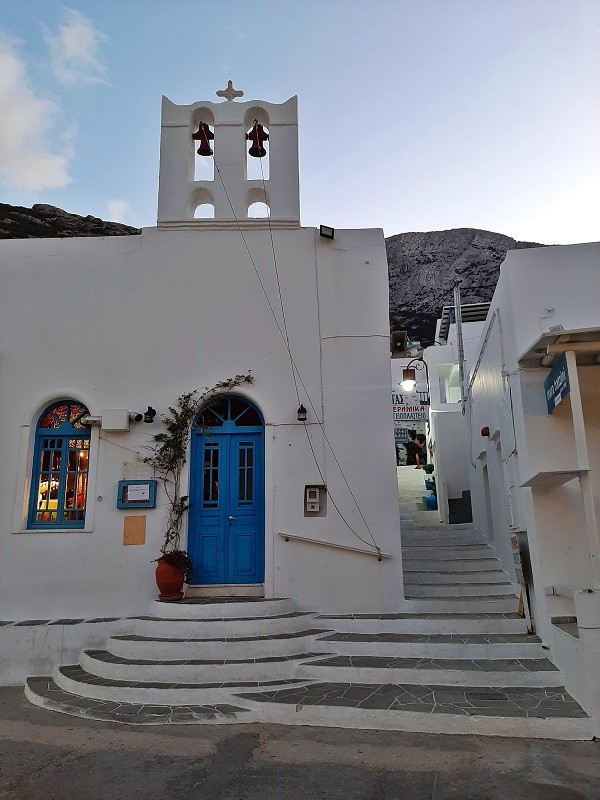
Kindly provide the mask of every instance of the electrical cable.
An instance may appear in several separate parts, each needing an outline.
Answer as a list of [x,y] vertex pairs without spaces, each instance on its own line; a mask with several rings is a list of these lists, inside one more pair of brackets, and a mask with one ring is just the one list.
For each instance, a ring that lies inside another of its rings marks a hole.
[[[292,372],[298,398],[299,394],[295,378],[296,373],[324,437],[353,500],[372,540],[372,545],[357,534],[345,519],[330,494],[330,499],[344,523],[353,534],[357,538],[369,547],[373,547],[379,555],[381,551],[378,546],[346,477],[324,428],[323,423],[319,420],[319,416],[293,357],[289,343],[289,339],[287,335],[287,326],[285,331],[280,324],[263,282],[234,208],[218,164],[213,153],[213,162],[247,252],[275,323],[289,355]],[[307,431],[307,435],[316,465],[322,480],[324,480]],[[276,259],[271,226],[269,209],[268,221],[274,259],[276,264]],[[283,301],[280,286],[278,281],[283,313]],[[265,186],[263,173],[263,191]],[[284,324],[286,319],[282,313]]]
[[[300,405],[301,401],[295,374],[297,368],[292,357],[282,292],[280,283],[278,266],[271,223],[271,210],[267,202],[267,215],[274,265],[285,335],[285,342],[290,358],[290,365],[298,403]],[[320,420],[300,375],[298,371],[298,376],[306,393],[309,403],[315,414],[318,423],[347,486],[376,549],[380,552],[376,542],[357,501],[348,482],[331,444],[326,437],[323,424]],[[367,546],[371,546],[368,542],[360,537],[343,516],[330,492],[328,496],[343,522],[354,535]],[[314,461],[322,481],[325,485],[325,479],[316,456],[306,423],[304,421],[304,427],[308,443],[312,453]],[[264,198],[267,198],[262,156],[259,156]]]

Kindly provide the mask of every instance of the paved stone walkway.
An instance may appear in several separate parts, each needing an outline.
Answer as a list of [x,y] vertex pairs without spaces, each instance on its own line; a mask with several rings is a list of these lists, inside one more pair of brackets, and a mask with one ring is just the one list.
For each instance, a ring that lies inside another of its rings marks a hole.
[[537,718],[560,717],[585,718],[586,714],[564,688],[505,688],[499,689],[412,685],[359,685],[336,683],[320,683],[308,686],[292,687],[281,690],[239,694],[241,699],[248,698],[261,702],[273,702],[302,705],[323,705],[382,710],[506,717],[533,717]]
[[408,669],[427,670],[431,669],[477,671],[485,672],[498,671],[520,672],[559,671],[552,663],[545,659],[496,659],[492,660],[476,659],[449,659],[415,658],[361,655],[357,656],[343,655],[318,660],[312,663],[319,666],[358,667],[362,668],[371,667],[389,669]]
[[0,800],[157,800],[324,800],[548,800],[600,800],[600,744],[596,742],[575,742],[345,730],[269,725],[175,725],[155,728],[112,724],[45,712],[27,702],[20,687],[0,689]]

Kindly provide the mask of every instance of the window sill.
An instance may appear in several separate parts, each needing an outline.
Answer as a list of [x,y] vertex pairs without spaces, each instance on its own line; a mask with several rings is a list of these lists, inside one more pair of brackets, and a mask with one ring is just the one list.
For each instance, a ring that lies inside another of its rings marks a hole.
[[12,534],[57,534],[55,533],[64,534],[66,533],[71,534],[84,534],[93,533],[93,529],[79,529],[69,528],[63,529],[59,528],[45,529],[25,529],[12,530]]

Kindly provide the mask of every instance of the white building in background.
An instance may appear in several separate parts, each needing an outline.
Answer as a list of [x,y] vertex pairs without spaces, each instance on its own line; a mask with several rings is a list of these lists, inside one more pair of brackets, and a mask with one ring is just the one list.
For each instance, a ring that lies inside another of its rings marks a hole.
[[[391,397],[394,434],[398,466],[417,464],[416,455],[417,448],[414,443],[417,436],[427,436],[429,412],[429,395],[426,366],[420,358],[420,343],[410,342],[405,331],[394,331],[391,336],[391,356],[392,390]],[[403,384],[403,373],[406,368],[414,368],[415,384],[410,388]],[[422,452],[427,454],[426,446]]]
[[[435,345],[426,348],[423,357],[428,366],[430,387],[430,423],[429,440],[435,466],[439,516],[442,523],[467,522],[470,517],[470,492],[468,438],[468,420],[463,413],[461,402],[461,394],[458,340],[454,306],[445,306],[436,326]],[[461,304],[465,375],[474,363],[489,303]]]
[[600,445],[600,243],[527,249],[507,253],[469,376],[467,418],[471,417],[468,437],[470,481],[475,524],[485,532],[510,575],[512,571],[511,536],[517,537],[531,564],[529,591],[535,628],[549,648],[551,660],[563,671],[566,687],[590,714],[600,718]]
[[[321,231],[299,225],[297,100],[280,103],[222,101],[179,106],[163,99],[158,224],[137,236],[2,241],[0,315],[2,358],[0,373],[0,616],[2,620],[117,617],[146,613],[156,595],[153,560],[159,555],[166,519],[166,500],[159,484],[156,508],[147,507],[153,476],[143,461],[151,435],[160,430],[160,416],[184,393],[251,370],[254,380],[213,406],[214,434],[193,434],[183,480],[192,500],[182,542],[193,557],[195,594],[255,594],[296,599],[300,607],[331,611],[394,611],[402,604],[399,516],[389,395],[390,380],[387,263],[381,229]],[[268,132],[263,177],[249,178],[246,134],[252,134],[256,120]],[[196,173],[196,130],[213,135],[214,163]],[[22,646],[23,675],[49,668],[38,642],[34,664],[30,643]],[[121,480],[141,487],[133,508],[117,508]],[[130,413],[144,412],[149,405],[159,412],[153,425],[130,421]],[[73,654],[85,644],[88,629],[80,624],[68,641]],[[306,508],[306,487],[319,486],[319,509]],[[269,205],[270,219],[252,217],[256,202]],[[308,408],[307,424],[298,421],[299,404]],[[287,335],[296,373],[294,382],[285,340]]]

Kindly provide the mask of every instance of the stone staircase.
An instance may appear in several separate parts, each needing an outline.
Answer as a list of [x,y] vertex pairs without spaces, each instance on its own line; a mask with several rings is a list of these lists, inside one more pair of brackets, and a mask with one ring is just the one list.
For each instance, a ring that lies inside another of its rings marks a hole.
[[518,616],[516,593],[494,552],[472,525],[441,527],[435,512],[417,511],[410,495],[418,492],[417,475],[406,475],[411,490],[404,489],[402,533],[405,601],[399,612],[384,614],[321,614],[298,610],[291,601],[246,598],[193,600],[175,604],[157,603],[154,615],[131,620],[131,631],[110,637],[105,650],[84,650],[78,665],[56,667],[52,676],[28,679],[26,695],[35,704],[82,717],[138,724],[260,722],[431,732],[578,739],[590,738],[596,732],[585,712],[564,689],[561,673],[548,659],[539,637],[527,635],[525,620]]

